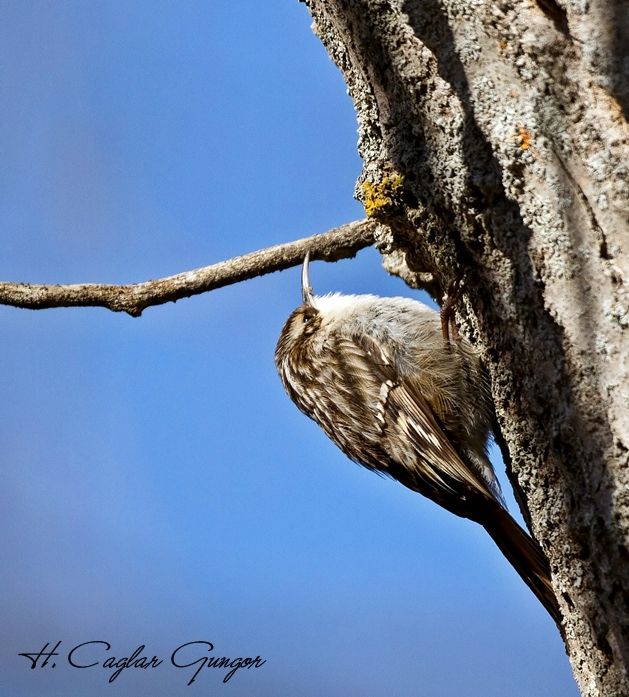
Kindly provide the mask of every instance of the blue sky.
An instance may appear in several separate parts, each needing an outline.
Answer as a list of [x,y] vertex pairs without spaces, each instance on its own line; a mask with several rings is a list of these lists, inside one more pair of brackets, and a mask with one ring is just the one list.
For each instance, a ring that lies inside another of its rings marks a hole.
[[[547,615],[479,527],[445,513],[421,497],[352,465],[288,400],[275,373],[272,351],[285,318],[299,301],[299,271],[295,269],[146,311],[140,320],[95,308],[31,312],[2,307],[0,435],[3,460],[0,673],[0,697],[237,695],[483,697],[577,696],[561,640]],[[341,78],[312,31],[306,8],[296,2],[88,2],[11,0],[0,3],[0,151],[1,279],[40,282],[131,282],[167,275],[327,229],[363,216],[351,193],[360,170],[354,113]],[[369,249],[350,262],[312,265],[314,290],[413,295],[413,291],[381,270],[377,254]],[[189,671],[167,665],[173,648],[194,640],[212,641],[217,655],[264,657],[267,664],[221,683],[225,671],[206,670],[188,687]],[[156,669],[124,671],[111,685],[107,668],[72,669],[63,657],[75,644],[105,640],[113,647],[96,658],[128,656],[138,645],[166,660]],[[62,640],[57,667],[31,670],[22,653]]]

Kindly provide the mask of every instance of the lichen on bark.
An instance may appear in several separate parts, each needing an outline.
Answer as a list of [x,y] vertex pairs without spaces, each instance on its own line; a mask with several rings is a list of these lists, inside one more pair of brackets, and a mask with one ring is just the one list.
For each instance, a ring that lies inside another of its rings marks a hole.
[[357,113],[360,153],[365,164],[356,191],[363,199],[395,174],[403,183],[403,190],[373,214],[387,223],[378,237],[386,266],[414,285],[424,285],[437,296],[459,274],[466,280],[460,322],[479,347],[490,373],[501,445],[526,518],[551,561],[554,586],[562,607],[566,647],[583,696],[629,695],[629,410],[626,403],[629,392],[629,223],[627,145],[629,15],[622,1],[544,0],[511,1],[461,0],[308,0],[314,29],[343,74]]

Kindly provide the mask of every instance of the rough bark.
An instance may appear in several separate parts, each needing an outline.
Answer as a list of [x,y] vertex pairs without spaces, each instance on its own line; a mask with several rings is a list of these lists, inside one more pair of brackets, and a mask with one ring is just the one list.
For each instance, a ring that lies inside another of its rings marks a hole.
[[460,274],[466,283],[459,318],[481,351],[490,374],[501,443],[523,511],[552,565],[553,583],[561,605],[566,646],[582,695],[607,697],[629,695],[629,410],[626,403],[629,392],[629,290],[626,115],[629,103],[627,59],[621,54],[629,44],[629,11],[624,0],[510,0],[307,0],[316,32],[345,77],[357,113],[364,169],[357,190],[369,214],[388,223],[379,240],[388,268],[413,284],[427,285],[436,295]]

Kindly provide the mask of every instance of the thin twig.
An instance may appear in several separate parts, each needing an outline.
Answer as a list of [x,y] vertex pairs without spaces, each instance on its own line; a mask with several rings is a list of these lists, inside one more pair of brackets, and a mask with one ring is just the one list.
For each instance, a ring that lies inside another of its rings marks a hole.
[[98,306],[137,317],[148,307],[170,302],[300,264],[309,249],[311,259],[333,261],[354,256],[360,249],[373,245],[376,222],[365,219],[347,224],[324,233],[267,248],[211,265],[164,278],[126,285],[96,284],[47,285],[10,282],[0,282],[0,304],[29,309],[44,309],[58,307]]

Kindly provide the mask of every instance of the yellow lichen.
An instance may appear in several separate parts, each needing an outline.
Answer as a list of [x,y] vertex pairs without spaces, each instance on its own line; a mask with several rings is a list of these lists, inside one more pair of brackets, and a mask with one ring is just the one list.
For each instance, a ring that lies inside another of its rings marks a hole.
[[383,177],[379,183],[375,184],[367,180],[363,181],[361,184],[363,204],[367,217],[374,217],[396,204],[399,193],[403,186],[404,179],[402,175],[398,173],[394,173]]
[[521,126],[518,130],[518,138],[521,150],[527,150],[531,147],[533,138],[531,132],[526,129],[526,128]]

